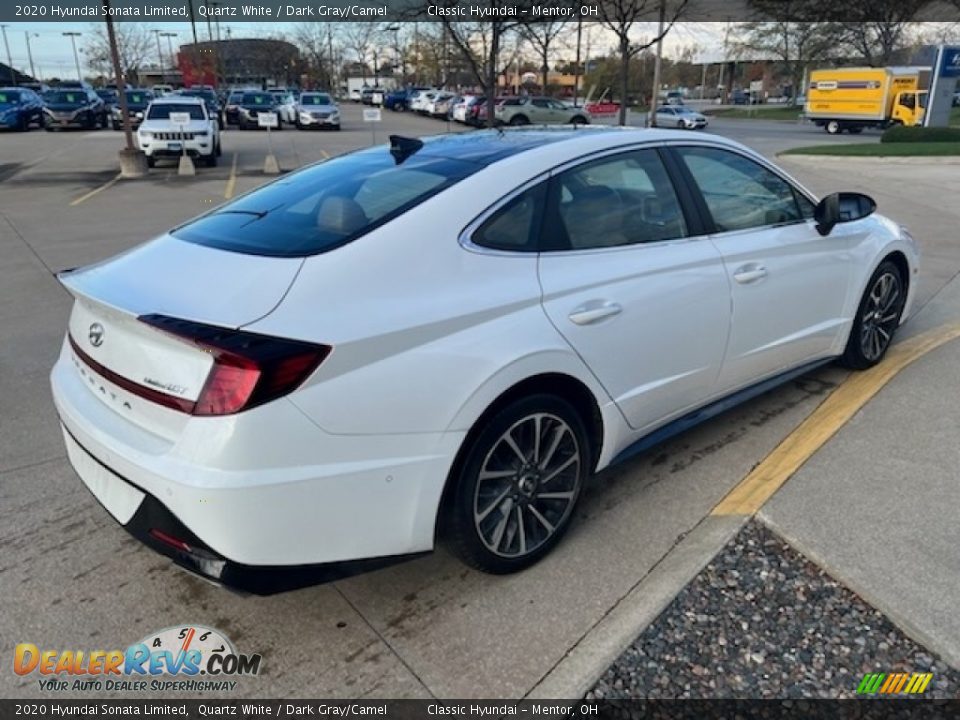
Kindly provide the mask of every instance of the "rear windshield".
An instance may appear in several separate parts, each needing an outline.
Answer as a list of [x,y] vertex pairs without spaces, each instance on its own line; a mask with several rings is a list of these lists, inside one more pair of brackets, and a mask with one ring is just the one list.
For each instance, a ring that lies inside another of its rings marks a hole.
[[196,244],[247,254],[281,257],[298,257],[322,253],[350,242],[426,200],[480,169],[479,165],[458,160],[411,156],[399,166],[384,146],[338,157],[291,174],[172,231],[173,236]]
[[191,119],[196,120],[204,120],[204,115],[202,106],[194,103],[185,104],[173,103],[158,103],[150,106],[148,113],[148,119],[168,119],[171,113],[189,113]]

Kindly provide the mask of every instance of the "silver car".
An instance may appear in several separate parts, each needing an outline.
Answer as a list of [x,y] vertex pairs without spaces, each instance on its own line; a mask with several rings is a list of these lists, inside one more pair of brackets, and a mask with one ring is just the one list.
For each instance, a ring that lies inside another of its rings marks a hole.
[[656,126],[666,128],[693,129],[701,129],[706,127],[708,123],[707,118],[702,114],[684,106],[668,105],[658,107],[655,116]]
[[319,92],[307,92],[302,94],[297,105],[296,122],[297,129],[308,129],[313,127],[328,128],[339,131],[341,127],[340,120],[340,109],[336,102],[329,93]]

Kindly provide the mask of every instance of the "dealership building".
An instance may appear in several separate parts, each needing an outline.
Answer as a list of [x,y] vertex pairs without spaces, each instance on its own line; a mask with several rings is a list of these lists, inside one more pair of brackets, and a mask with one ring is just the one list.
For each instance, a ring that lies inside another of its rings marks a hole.
[[185,86],[197,84],[219,85],[274,86],[289,86],[297,83],[300,71],[300,54],[296,46],[286,41],[270,39],[243,38],[208,41],[181,45],[176,59]]

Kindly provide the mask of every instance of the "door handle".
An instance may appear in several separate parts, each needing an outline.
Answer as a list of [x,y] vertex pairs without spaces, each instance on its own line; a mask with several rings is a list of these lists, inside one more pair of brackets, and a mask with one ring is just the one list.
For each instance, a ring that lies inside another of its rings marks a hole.
[[768,272],[764,266],[758,265],[748,265],[740,268],[734,272],[733,277],[736,282],[743,284],[747,284],[755,282],[767,276]]
[[591,301],[578,307],[568,316],[571,321],[578,325],[588,325],[618,314],[622,311],[622,307],[617,303],[609,301]]

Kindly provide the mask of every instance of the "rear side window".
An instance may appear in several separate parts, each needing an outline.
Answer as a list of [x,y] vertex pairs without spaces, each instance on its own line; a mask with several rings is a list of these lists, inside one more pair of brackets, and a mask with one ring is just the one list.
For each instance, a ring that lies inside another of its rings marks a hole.
[[287,176],[174,230],[172,236],[194,243],[240,253],[279,257],[299,257],[322,253],[352,241],[448,188],[478,170],[482,166],[457,160],[413,155],[398,165],[386,148],[379,147],[332,159]]
[[536,251],[540,224],[543,214],[546,192],[546,183],[542,183],[517,195],[496,211],[472,234],[471,240],[474,244],[488,248],[507,251]]

